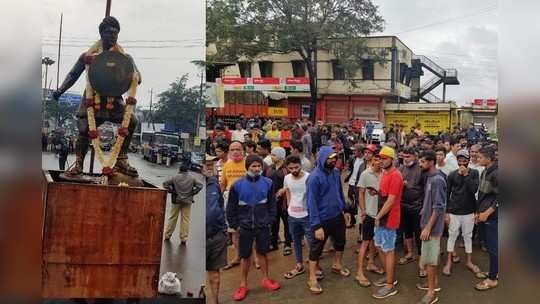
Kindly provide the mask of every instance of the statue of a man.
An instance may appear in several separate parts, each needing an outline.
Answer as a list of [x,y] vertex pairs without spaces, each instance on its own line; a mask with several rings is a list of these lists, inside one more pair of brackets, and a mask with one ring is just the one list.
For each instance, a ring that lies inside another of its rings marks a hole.
[[[73,168],[65,173],[69,176],[77,176],[83,174],[83,167],[84,159],[89,147],[89,128],[85,103],[81,101],[77,116],[79,133],[76,148],[76,162]],[[122,96],[100,96],[101,104],[107,103],[107,97],[113,97],[113,109],[108,109],[104,106],[100,107],[95,113],[96,127],[107,121],[115,123],[121,123],[124,115],[125,105]],[[131,139],[138,123],[134,115],[132,115],[130,121],[128,129],[129,134],[125,138],[113,170],[133,177],[137,177],[138,173],[136,169],[129,165],[127,154]],[[120,29],[120,25],[117,19],[111,16],[104,18],[99,26],[99,30],[103,51],[107,51],[112,49],[116,45]],[[57,90],[53,92],[52,96],[56,100],[66,91],[72,87],[79,78],[85,69],[85,61],[86,53],[83,53],[67,75],[61,86]],[[138,72],[138,70],[130,55],[126,55],[133,65],[134,70]],[[139,84],[141,83],[140,72],[139,74]],[[87,95],[83,92],[83,96]]]

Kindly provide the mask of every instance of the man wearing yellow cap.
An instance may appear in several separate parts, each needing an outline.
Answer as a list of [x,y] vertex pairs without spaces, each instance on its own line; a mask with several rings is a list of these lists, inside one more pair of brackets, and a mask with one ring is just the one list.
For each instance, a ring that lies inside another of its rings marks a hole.
[[400,207],[403,185],[403,179],[401,173],[394,165],[396,157],[395,151],[392,147],[384,146],[379,153],[384,171],[381,180],[379,190],[379,210],[375,218],[375,229],[374,242],[384,262],[384,266],[387,277],[373,283],[374,285],[380,287],[372,296],[378,299],[383,299],[394,295],[398,292],[395,286],[397,282],[394,277],[395,267],[395,251],[396,231],[399,227],[400,223]]

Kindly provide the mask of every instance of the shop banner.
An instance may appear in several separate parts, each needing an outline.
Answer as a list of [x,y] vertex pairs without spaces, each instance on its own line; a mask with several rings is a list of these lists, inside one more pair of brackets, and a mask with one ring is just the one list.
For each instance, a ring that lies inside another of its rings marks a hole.
[[270,77],[248,78],[240,78],[227,77],[220,79],[221,78],[216,79],[216,83],[223,85],[224,91],[273,91],[296,92],[309,92],[309,79],[304,77],[296,78],[282,78]]

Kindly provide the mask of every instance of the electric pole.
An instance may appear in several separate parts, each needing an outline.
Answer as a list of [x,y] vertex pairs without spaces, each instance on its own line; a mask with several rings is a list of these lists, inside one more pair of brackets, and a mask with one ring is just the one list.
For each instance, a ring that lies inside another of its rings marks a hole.
[[151,120],[153,130],[155,133],[155,127],[153,117],[152,111],[153,99],[153,87],[150,91],[150,107],[149,112],[150,120],[147,125],[148,128]]

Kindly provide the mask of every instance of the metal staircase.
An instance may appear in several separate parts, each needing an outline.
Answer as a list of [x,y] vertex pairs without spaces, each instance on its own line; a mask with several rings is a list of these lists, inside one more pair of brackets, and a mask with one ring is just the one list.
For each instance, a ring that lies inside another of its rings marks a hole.
[[[413,55],[413,60],[415,59],[420,61],[422,67],[425,68],[435,75],[435,76],[422,85],[418,93],[418,98],[430,103],[437,102],[445,102],[446,85],[459,85],[458,74],[456,69],[444,69],[427,57],[422,55]],[[443,97],[442,99],[436,96],[430,92],[441,84],[443,84]]]

